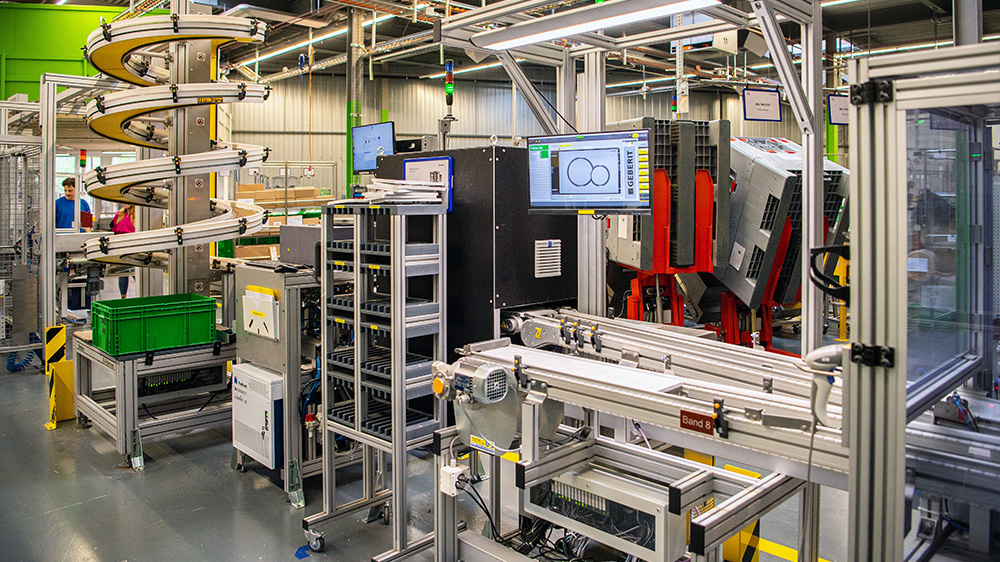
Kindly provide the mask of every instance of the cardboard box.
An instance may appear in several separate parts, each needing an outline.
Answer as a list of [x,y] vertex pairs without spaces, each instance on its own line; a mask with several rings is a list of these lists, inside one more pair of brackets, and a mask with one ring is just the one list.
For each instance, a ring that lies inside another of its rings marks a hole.
[[306,225],[317,225],[321,224],[321,218],[319,217],[305,217],[303,220],[303,224]]
[[244,193],[248,193],[265,189],[265,184],[261,183],[257,184],[241,184],[237,186],[236,194]]
[[[284,202],[286,195],[286,190],[283,188],[278,188],[270,190],[273,194],[273,200],[275,201]],[[288,196],[289,201],[293,200],[291,192]]]
[[282,216],[269,216],[268,226],[273,228],[280,225],[286,224],[286,217]]
[[298,201],[305,200],[311,200],[315,198],[317,193],[317,189],[313,187],[297,187],[292,189],[290,195],[290,199],[294,194],[294,199]]
[[252,246],[236,246],[234,252],[234,257],[244,259],[272,259],[271,251],[278,252],[278,245],[254,245]]
[[261,190],[253,192],[254,197],[255,201],[259,201],[266,202],[274,200],[274,190]]

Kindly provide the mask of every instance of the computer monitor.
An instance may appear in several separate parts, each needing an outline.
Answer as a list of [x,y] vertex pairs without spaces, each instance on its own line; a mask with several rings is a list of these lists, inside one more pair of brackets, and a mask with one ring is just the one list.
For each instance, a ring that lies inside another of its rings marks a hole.
[[529,212],[540,213],[609,214],[647,214],[651,212],[651,178],[649,156],[649,131],[645,129],[636,130],[559,135],[528,138]]
[[384,149],[381,155],[393,155],[395,147],[394,123],[392,121],[352,128],[352,148],[353,168],[355,173],[364,172],[375,171],[380,148]]

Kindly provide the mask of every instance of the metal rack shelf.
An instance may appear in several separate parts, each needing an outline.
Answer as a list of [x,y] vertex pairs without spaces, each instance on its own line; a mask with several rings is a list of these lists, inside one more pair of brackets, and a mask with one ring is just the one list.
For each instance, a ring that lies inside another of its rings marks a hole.
[[[340,506],[336,501],[336,473],[324,470],[324,511],[303,521],[307,536],[314,536],[313,526],[364,508],[390,510],[394,541],[390,553],[404,553],[412,543],[409,539],[407,470],[387,470],[388,459],[405,468],[408,451],[431,442],[432,432],[441,427],[443,415],[437,400],[431,400],[431,363],[446,358],[444,242],[446,238],[446,206],[413,204],[369,205],[363,202],[324,207],[324,287],[331,296],[333,271],[350,271],[353,275],[353,293],[325,297],[327,316],[323,337],[325,352],[326,379],[323,388],[323,408],[327,415],[324,450],[335,451],[334,440],[340,435],[358,442],[364,447],[365,482],[363,498]],[[336,217],[350,214],[354,221],[354,240],[333,240],[331,228]],[[350,390],[350,399],[338,391],[340,401],[335,403],[334,384]],[[343,343],[348,329],[353,343],[350,347],[336,346]]]

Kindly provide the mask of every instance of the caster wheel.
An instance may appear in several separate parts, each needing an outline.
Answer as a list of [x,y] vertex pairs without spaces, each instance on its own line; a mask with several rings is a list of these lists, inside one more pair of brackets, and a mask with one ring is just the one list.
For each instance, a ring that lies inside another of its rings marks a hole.
[[321,536],[311,539],[308,543],[308,547],[314,552],[322,552],[325,547],[325,539]]
[[389,526],[391,519],[391,509],[387,506],[383,508],[382,513],[383,524]]

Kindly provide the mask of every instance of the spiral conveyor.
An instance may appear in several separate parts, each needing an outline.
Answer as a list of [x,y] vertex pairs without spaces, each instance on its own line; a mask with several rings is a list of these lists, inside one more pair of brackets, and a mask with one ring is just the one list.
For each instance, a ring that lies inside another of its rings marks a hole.
[[[232,42],[263,42],[267,28],[266,24],[255,19],[194,14],[172,14],[106,23],[89,35],[85,49],[86,57],[101,72],[139,87],[97,96],[87,104],[87,124],[95,133],[109,139],[145,148],[169,150],[167,127],[171,124],[173,111],[191,107],[227,103],[261,103],[267,100],[271,89],[265,85],[222,82],[181,84],[169,84],[169,72],[154,61],[168,58],[167,49],[170,43],[181,41],[210,41],[214,53],[221,44]],[[166,210],[174,180],[182,177],[257,167],[267,160],[269,149],[265,147],[213,142],[212,151],[176,155],[98,168],[84,175],[83,184],[88,194],[98,199]],[[262,207],[235,201],[211,199],[211,218],[166,228],[97,237],[84,243],[85,258],[95,261],[145,266],[163,266],[170,250],[229,239],[259,231],[267,222],[267,213]]]

